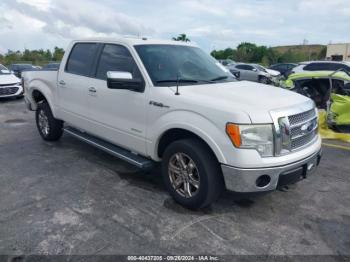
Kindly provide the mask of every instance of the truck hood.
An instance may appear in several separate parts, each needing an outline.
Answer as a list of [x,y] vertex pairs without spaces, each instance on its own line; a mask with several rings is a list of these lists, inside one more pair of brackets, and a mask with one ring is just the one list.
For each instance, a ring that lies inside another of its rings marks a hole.
[[275,70],[270,69],[266,69],[267,72],[272,76],[279,76],[280,74],[280,72]]
[[14,75],[12,74],[0,74],[0,85],[12,84],[20,82],[21,80]]
[[217,110],[235,113],[240,112],[245,113],[249,116],[252,123],[273,123],[269,111],[298,106],[310,100],[310,99],[294,92],[277,87],[246,81],[239,81],[235,82],[231,82],[205,85],[179,86],[180,95],[189,100],[190,103],[195,104],[199,103],[204,106],[209,110]]

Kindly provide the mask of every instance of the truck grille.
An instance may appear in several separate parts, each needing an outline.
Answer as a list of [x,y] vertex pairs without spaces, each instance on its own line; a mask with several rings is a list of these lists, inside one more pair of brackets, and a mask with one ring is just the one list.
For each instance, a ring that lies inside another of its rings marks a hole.
[[306,145],[314,139],[318,132],[318,125],[316,111],[314,109],[301,113],[289,116],[288,117],[290,128],[291,150],[295,150]]
[[316,117],[316,114],[314,109],[301,113],[289,116],[289,121],[291,126],[307,121]]
[[0,97],[1,95],[5,96],[8,95],[12,95],[16,93],[17,91],[18,93],[19,88],[16,86],[12,86],[8,87],[0,87]]
[[306,145],[314,139],[314,138],[317,134],[317,130],[315,130],[310,133],[306,135],[299,137],[295,139],[292,139],[291,144],[291,149],[294,150],[295,150]]
[[[288,109],[284,115],[281,111],[277,114],[273,115],[276,125],[276,131],[277,131],[275,139],[276,151],[276,155],[282,155],[287,154],[300,149],[308,145],[314,141],[318,134],[318,122],[317,111],[313,108],[300,113],[300,111],[293,114],[288,114],[287,112],[292,110]],[[312,106],[311,104],[309,108]]]

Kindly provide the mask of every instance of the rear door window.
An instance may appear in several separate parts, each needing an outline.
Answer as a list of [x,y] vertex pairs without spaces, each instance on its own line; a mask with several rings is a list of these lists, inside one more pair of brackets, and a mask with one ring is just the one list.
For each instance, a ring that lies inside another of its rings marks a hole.
[[97,44],[95,43],[79,43],[75,44],[71,52],[68,60],[66,66],[66,72],[79,75],[86,76],[90,76],[92,71],[92,68],[97,49]]
[[252,71],[253,69],[253,67],[249,65],[237,65],[236,68],[239,69],[244,70],[248,70]]

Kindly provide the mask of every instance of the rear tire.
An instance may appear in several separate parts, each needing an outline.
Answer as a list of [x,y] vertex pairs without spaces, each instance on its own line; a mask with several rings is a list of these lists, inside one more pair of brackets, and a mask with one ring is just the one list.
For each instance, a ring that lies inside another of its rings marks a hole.
[[55,141],[59,140],[63,133],[63,121],[54,118],[54,117],[50,108],[49,104],[45,101],[43,102],[38,104],[38,106],[36,112],[36,122],[38,130],[42,138],[47,141]]
[[162,163],[162,174],[166,188],[175,201],[188,208],[193,209],[202,208],[208,206],[218,199],[221,194],[224,190],[224,182],[220,166],[215,156],[207,146],[201,141],[197,139],[184,139],[171,143],[165,150]]

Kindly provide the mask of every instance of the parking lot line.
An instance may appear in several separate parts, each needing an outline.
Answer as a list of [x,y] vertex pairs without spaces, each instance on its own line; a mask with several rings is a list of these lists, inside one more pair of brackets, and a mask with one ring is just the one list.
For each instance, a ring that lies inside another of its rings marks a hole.
[[326,143],[322,143],[322,145],[329,147],[333,147],[334,148],[346,150],[350,151],[350,146],[345,146],[333,144]]

